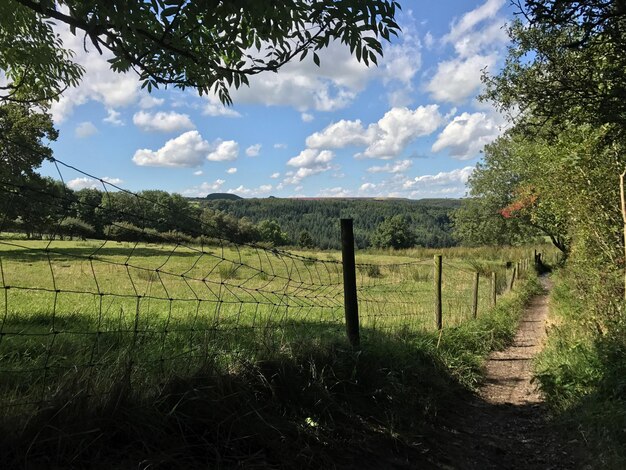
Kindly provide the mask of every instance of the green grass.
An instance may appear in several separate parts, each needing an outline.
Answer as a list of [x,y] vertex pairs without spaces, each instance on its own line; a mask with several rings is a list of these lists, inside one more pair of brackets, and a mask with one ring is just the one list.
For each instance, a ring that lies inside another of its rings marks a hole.
[[[479,381],[482,357],[491,349],[502,347],[513,333],[518,313],[529,289],[501,296],[496,310],[489,309],[489,276],[481,275],[478,320],[471,317],[473,272],[479,264],[484,275],[490,267],[499,273],[498,291],[503,295],[506,283],[502,252],[467,258],[449,249],[444,253],[443,286],[444,329],[440,337],[436,331],[433,313],[433,256],[416,258],[417,251],[357,253],[357,279],[363,351],[355,352],[347,347],[344,330],[342,276],[339,254],[302,251],[288,257],[279,252],[229,246],[192,247],[106,242],[4,240],[0,241],[2,286],[0,336],[0,425],[19,430],[15,441],[7,439],[7,451],[14,460],[31,440],[38,442],[32,451],[39,456],[49,453],[48,441],[79,460],[72,452],[92,439],[90,428],[102,426],[95,449],[109,448],[111,435],[122,433],[113,418],[128,427],[129,413],[139,415],[141,429],[128,441],[156,449],[163,448],[166,430],[183,440],[199,438],[191,431],[174,431],[172,426],[239,426],[237,407],[247,408],[253,427],[268,421],[299,442],[314,447],[335,435],[332,424],[346,418],[344,433],[357,421],[373,417],[384,423],[392,441],[396,427],[410,433],[439,401],[459,387],[474,388]],[[235,398],[225,400],[224,414],[201,408],[199,416],[187,416],[194,404],[221,403],[230,392]],[[226,452],[231,442],[218,428],[214,452]],[[286,399],[272,384],[277,380],[289,382]],[[415,403],[417,416],[407,417],[403,403]],[[164,430],[158,432],[150,426],[156,421]],[[87,440],[77,445],[73,435]],[[167,445],[169,456],[177,454]],[[472,251],[458,249],[464,256]]]
[[595,457],[594,464],[601,468],[626,468],[626,462],[626,374],[626,320],[619,311],[607,319],[599,316],[599,312],[575,288],[575,274],[566,269],[559,272],[551,299],[551,312],[553,325],[549,331],[548,340],[545,348],[536,360],[536,373],[538,382],[559,423],[572,439],[578,439]]

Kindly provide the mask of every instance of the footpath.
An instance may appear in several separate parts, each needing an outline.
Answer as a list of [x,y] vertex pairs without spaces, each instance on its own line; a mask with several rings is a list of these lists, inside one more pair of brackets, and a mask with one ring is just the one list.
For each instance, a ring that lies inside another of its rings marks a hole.
[[549,278],[545,277],[540,280],[547,293],[535,297],[527,307],[512,345],[505,350],[492,353],[487,361],[485,381],[477,396],[458,405],[443,418],[447,425],[435,451],[437,467],[447,469],[541,469],[548,470],[585,468],[578,463],[576,442],[567,442],[549,422],[547,410],[532,378],[532,360],[542,348],[546,337],[546,326],[548,310],[548,293],[552,286]]

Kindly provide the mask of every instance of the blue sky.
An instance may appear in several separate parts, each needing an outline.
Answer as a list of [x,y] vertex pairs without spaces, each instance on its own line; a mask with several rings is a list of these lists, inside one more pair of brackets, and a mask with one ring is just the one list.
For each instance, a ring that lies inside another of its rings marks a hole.
[[[51,110],[60,138],[52,145],[56,158],[129,190],[161,189],[189,196],[203,196],[212,192],[231,192],[244,197],[361,196],[424,198],[464,196],[466,180],[480,157],[482,146],[497,137],[507,123],[490,106],[476,101],[482,68],[495,73],[502,64],[508,41],[503,25],[513,17],[507,0],[465,1],[404,0],[398,20],[403,30],[399,38],[384,46],[385,54],[378,68],[360,65],[343,46],[336,44],[320,54],[322,67],[315,66],[309,56],[305,62],[289,64],[277,74],[269,73],[250,78],[252,86],[231,92],[235,104],[225,109],[215,97],[199,97],[194,90],[161,89],[151,94],[142,91],[135,74],[115,74],[109,70],[106,56],[84,51],[82,39],[59,28],[64,44],[76,50],[76,60],[87,69],[80,87],[67,90]],[[62,168],[62,179],[72,188],[102,187],[101,183]],[[42,173],[58,177],[56,169],[50,165],[42,167]]]

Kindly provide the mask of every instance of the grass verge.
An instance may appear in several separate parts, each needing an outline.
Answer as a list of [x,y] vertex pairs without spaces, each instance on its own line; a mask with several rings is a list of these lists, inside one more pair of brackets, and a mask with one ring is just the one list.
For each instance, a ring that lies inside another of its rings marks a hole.
[[589,449],[589,454],[594,456],[593,466],[599,468],[626,468],[626,361],[626,320],[619,310],[609,318],[599,318],[597,312],[585,302],[584,296],[578,295],[572,281],[571,274],[564,270],[556,276],[556,284],[551,297],[551,313],[554,324],[550,329],[546,346],[536,361],[536,374],[541,388],[559,423],[572,439],[576,439]]
[[524,304],[539,288],[535,279],[529,279],[515,292],[501,297],[496,308],[459,326],[444,329],[442,334],[432,333],[362,331],[363,349],[354,352],[343,343],[310,339],[287,345],[253,362],[242,358],[226,367],[216,357],[190,376],[171,377],[147,393],[136,395],[121,379],[115,392],[96,402],[88,394],[58,395],[57,403],[45,409],[24,426],[16,429],[10,422],[0,423],[0,460],[9,468],[341,468],[401,468],[423,464],[425,468],[431,468],[428,435],[438,411],[478,384],[483,359],[491,350],[505,347],[513,338]]

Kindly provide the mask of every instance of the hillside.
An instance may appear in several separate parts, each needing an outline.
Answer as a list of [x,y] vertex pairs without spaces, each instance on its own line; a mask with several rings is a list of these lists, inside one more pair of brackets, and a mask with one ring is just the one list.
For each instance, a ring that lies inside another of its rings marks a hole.
[[411,228],[417,235],[418,244],[427,247],[447,247],[455,244],[451,231],[450,213],[460,205],[460,199],[429,199],[423,200],[356,198],[315,198],[297,199],[268,198],[264,199],[241,199],[235,200],[213,199],[193,199],[203,206],[229,214],[239,219],[245,218],[254,223],[270,219],[276,220],[293,241],[297,241],[301,231],[308,231],[316,245],[324,249],[336,249],[340,247],[339,218],[353,218],[357,243],[360,248],[369,246],[371,237],[377,226],[385,219],[400,214],[408,217],[411,222]]

